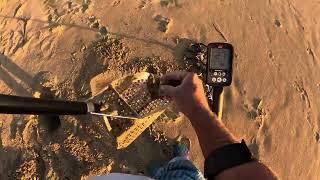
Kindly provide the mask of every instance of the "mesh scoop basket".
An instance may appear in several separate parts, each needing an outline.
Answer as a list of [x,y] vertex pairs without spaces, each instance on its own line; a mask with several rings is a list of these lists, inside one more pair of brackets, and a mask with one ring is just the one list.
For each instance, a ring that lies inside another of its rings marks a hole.
[[151,82],[150,81],[154,75],[146,72],[143,72],[124,77],[111,82],[108,86],[90,100],[101,103],[101,112],[105,111],[112,114],[116,115],[137,117],[139,119],[132,120],[117,118],[111,118],[103,117],[108,130],[116,137],[117,145],[117,149],[122,149],[127,147],[136,139],[155,121],[161,119],[163,120],[174,119],[178,117],[178,113],[170,108],[167,108],[170,104],[168,100],[157,98],[154,97],[153,91],[157,91],[157,89],[149,89],[152,88],[157,88],[159,85],[157,81]]

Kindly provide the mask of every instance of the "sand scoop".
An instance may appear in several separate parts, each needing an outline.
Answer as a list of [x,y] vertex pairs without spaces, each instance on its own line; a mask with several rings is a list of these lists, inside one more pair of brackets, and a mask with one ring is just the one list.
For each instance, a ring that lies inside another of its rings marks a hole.
[[117,143],[117,149],[125,148],[131,144],[146,129],[157,119],[174,119],[179,116],[176,112],[169,108],[169,101],[158,98],[159,78],[155,75],[145,72],[135,74],[127,76],[116,80],[112,82],[99,93],[85,102],[67,101],[61,101],[35,98],[4,95],[0,95],[0,113],[13,114],[27,114],[46,115],[55,120],[46,121],[48,129],[55,129],[59,127],[60,123],[59,118],[52,118],[53,116],[58,117],[58,115],[81,115],[90,114],[103,116],[107,129],[116,137]]
[[[109,131],[113,132],[117,139],[117,148],[120,149],[124,148],[131,144],[135,139],[157,119],[177,118],[178,114],[168,108],[169,102],[170,101],[158,98],[159,79],[155,75],[145,72],[134,74],[114,81],[108,86],[95,96],[88,101],[100,102],[101,112],[114,115],[113,117],[109,117],[105,116],[104,119],[106,125]],[[120,115],[120,117],[114,117],[116,115]],[[136,119],[129,118],[131,117],[136,117]]]

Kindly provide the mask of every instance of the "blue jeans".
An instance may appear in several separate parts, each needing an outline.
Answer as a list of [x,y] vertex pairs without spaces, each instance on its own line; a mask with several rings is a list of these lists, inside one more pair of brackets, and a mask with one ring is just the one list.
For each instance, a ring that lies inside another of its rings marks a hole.
[[196,168],[192,162],[185,157],[178,156],[180,157],[176,157],[169,161],[169,162],[166,166],[162,167],[158,170],[153,178],[155,179],[164,180],[173,180],[171,179],[180,180],[204,180],[204,178],[202,174],[199,169]]

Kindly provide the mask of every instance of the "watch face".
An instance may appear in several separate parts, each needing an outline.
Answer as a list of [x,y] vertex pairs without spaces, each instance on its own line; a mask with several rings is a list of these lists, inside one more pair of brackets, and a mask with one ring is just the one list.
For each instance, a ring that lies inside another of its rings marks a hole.
[[231,52],[229,49],[223,49],[215,48],[211,48],[210,53],[210,67],[208,68],[213,69],[230,70],[231,66],[230,62]]

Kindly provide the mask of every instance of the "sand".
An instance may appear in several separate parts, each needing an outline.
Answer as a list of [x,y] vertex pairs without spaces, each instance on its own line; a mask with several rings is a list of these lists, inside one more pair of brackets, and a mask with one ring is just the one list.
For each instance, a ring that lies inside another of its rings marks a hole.
[[[12,1],[0,0],[0,93],[25,96],[32,96],[37,91],[47,91],[55,99],[84,100],[95,94],[109,82],[122,76],[145,70],[151,66],[159,73],[180,69],[192,70],[183,59],[183,53],[189,42],[201,42],[205,44],[219,41],[232,43],[235,47],[234,74],[232,86],[225,88],[225,99],[224,112],[222,120],[239,139],[245,139],[255,156],[272,168],[281,179],[320,179],[318,171],[320,167],[319,149],[320,143],[320,116],[319,112],[320,78],[319,68],[320,44],[320,3],[314,0],[299,1],[271,0],[267,1],[193,0],[84,0],[63,1],[45,0]],[[1,115],[0,126],[0,179],[32,178],[45,179],[80,179],[92,175],[100,175],[112,172],[128,172],[136,174],[147,174],[147,166],[154,160],[165,161],[171,158],[171,149],[172,141],[180,136],[187,136],[191,141],[191,157],[199,168],[203,169],[203,157],[195,134],[188,120],[184,118],[162,122],[156,122],[128,148],[122,151],[117,151],[112,143],[113,139],[108,133],[102,119],[85,116],[79,117],[67,116],[61,117],[62,123],[61,128],[52,134],[39,130],[38,116]]]

